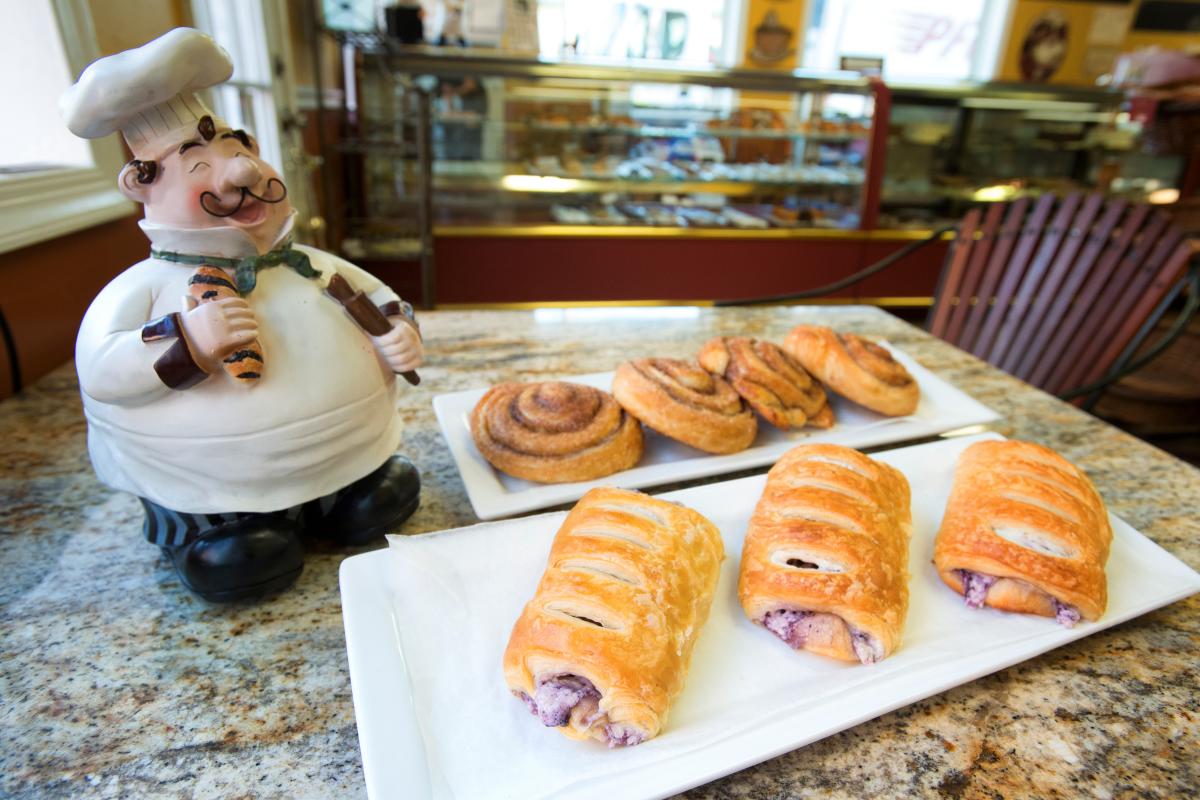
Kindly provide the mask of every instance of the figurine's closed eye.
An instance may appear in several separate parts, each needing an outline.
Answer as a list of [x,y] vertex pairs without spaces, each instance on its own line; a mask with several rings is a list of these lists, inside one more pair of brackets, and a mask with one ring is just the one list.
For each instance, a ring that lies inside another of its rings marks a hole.
[[226,139],[232,138],[237,140],[248,150],[253,150],[252,140],[245,130],[238,129],[223,134],[221,138]]
[[198,168],[202,166],[207,168],[211,166],[208,163],[203,161],[199,161],[189,170],[189,174],[195,172]]

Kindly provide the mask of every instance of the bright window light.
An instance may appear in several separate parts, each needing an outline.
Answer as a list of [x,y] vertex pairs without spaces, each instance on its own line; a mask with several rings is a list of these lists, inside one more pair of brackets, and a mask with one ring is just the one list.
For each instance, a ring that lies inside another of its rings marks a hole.
[[31,0],[24,2],[5,4],[3,46],[0,50],[0,97],[4,98],[10,116],[0,128],[0,173],[17,173],[68,167],[90,167],[94,164],[90,142],[73,135],[67,128],[58,111],[58,98],[73,82],[51,3],[47,0]]

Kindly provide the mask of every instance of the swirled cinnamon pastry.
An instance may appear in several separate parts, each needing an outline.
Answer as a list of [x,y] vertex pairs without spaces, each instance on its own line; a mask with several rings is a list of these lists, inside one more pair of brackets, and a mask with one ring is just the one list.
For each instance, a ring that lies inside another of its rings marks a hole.
[[599,740],[611,747],[635,745],[657,735],[665,723],[670,704],[683,687],[693,647],[708,616],[725,551],[719,530],[697,511],[631,491],[601,488],[589,491],[572,510],[555,537],[546,568],[534,595],[515,624],[502,660],[507,686],[545,726],[554,727],[570,738]]
[[1112,533],[1104,503],[1086,475],[1052,450],[1032,443],[1016,441],[986,441],[971,445],[960,456],[949,501],[935,544],[934,563],[944,582],[963,595],[965,603],[972,608],[993,607],[1001,610],[1051,616],[1069,628],[1081,619],[1097,620],[1106,609],[1107,589],[1105,569]]
[[669,437],[709,453],[721,454],[737,452],[750,446],[757,433],[757,420],[734,388],[722,378],[712,375],[694,362],[668,358],[648,358],[623,363],[616,369],[612,390],[620,404],[631,414],[653,429]]
[[917,382],[905,368],[882,346],[854,334],[840,334],[827,327],[802,325],[792,329],[784,341],[784,349],[830,389],[861,405],[887,416],[900,416],[912,413],[917,408],[920,392]]
[[781,429],[798,428],[808,425],[819,428],[830,428],[835,421],[823,387],[798,362],[773,343],[744,337],[719,337],[709,341],[701,349],[697,359],[705,369],[726,379],[751,406],[771,424]]
[[643,435],[638,421],[624,411],[610,393],[589,386],[560,382],[504,383],[489,389],[473,409],[470,419],[471,434],[480,452],[494,467],[513,476],[542,483],[555,483],[592,480],[634,466],[643,454]]

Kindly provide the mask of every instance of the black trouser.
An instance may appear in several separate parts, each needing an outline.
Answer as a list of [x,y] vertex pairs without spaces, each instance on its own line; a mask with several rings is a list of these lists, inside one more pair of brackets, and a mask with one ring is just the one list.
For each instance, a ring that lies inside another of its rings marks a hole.
[[331,494],[282,510],[268,513],[240,512],[204,514],[173,511],[144,498],[140,498],[145,510],[143,532],[147,540],[159,546],[179,546],[187,544],[211,529],[224,523],[254,517],[281,517],[303,523],[312,520],[325,518],[339,496],[348,486]]

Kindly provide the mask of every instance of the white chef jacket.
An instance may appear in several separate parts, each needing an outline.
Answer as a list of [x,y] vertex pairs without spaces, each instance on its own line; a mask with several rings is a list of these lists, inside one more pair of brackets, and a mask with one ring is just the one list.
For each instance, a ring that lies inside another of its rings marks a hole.
[[[240,385],[223,370],[182,391],[167,388],[152,367],[172,341],[142,342],[141,327],[148,321],[183,309],[187,281],[197,267],[151,258],[131,266],[103,289],[86,312],[76,341],[76,363],[88,427],[89,452],[98,477],[108,486],[138,495],[173,510],[191,513],[264,512],[279,510],[332,493],[377,469],[396,451],[400,438],[395,376],[369,338],[321,287],[334,270],[378,305],[399,299],[389,288],[360,268],[324,251],[297,245],[323,275],[320,281],[302,277],[286,265],[260,270],[254,290],[246,297],[256,317],[264,360],[261,379],[251,386]],[[256,255],[252,240],[239,228],[175,229],[142,221],[141,226],[157,250],[232,258]],[[290,221],[278,241],[290,234]]]

